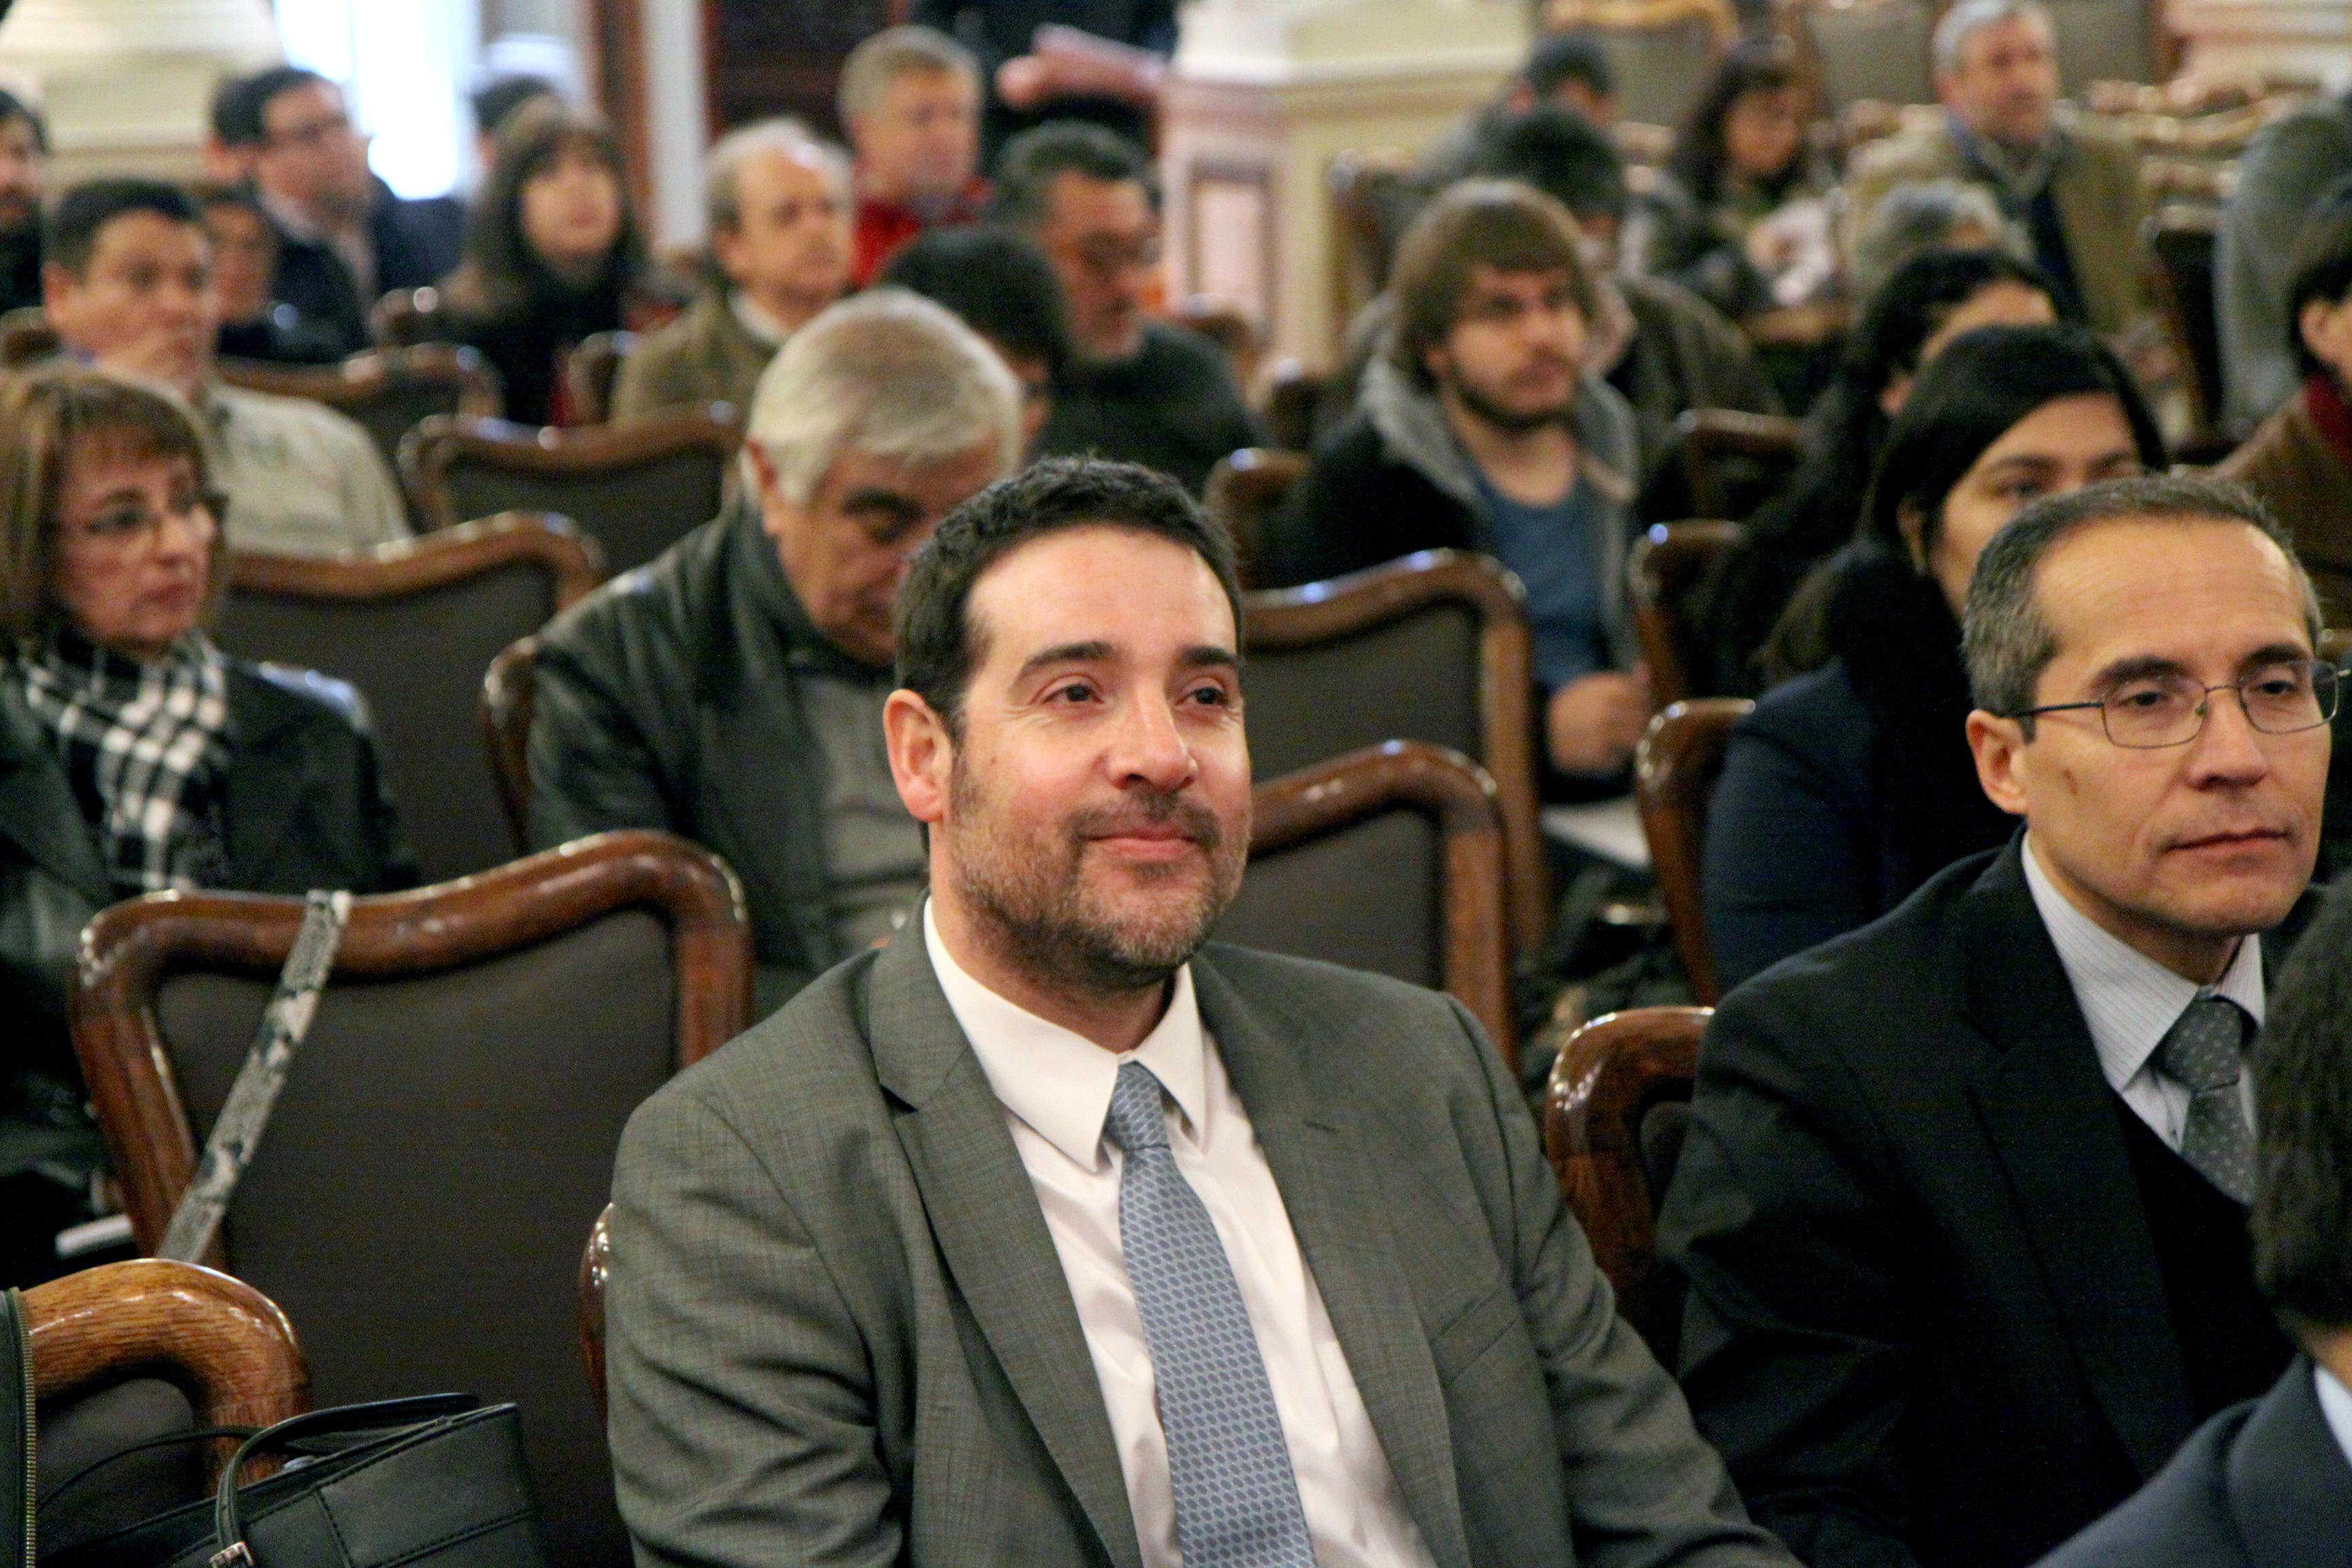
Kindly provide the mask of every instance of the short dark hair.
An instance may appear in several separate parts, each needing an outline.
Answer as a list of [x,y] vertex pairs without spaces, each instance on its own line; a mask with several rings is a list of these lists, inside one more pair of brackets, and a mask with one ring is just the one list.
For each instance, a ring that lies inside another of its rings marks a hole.
[[2272,995],[2252,1063],[2257,1121],[2254,1188],[2249,1221],[2256,1283],[2272,1308],[2298,1337],[2352,1328],[2352,967],[2343,961],[2352,947],[2352,882],[2339,882],[2294,948]]
[[247,147],[264,144],[268,140],[265,121],[268,105],[283,92],[311,85],[333,88],[336,84],[316,71],[283,64],[225,80],[214,95],[211,110],[212,130],[216,141],[228,147]]
[[1065,300],[1053,266],[1034,241],[1017,232],[985,226],[942,226],[925,231],[893,255],[876,279],[879,285],[901,287],[941,304],[1010,355],[1038,361],[1058,381],[1073,353]]
[[957,739],[961,733],[961,706],[972,671],[985,655],[968,619],[969,599],[977,582],[993,563],[1030,541],[1074,529],[1104,526],[1158,535],[1194,552],[1213,572],[1233,609],[1237,635],[1242,622],[1241,593],[1232,543],[1224,530],[1173,479],[1139,465],[1087,458],[1051,458],[990,487],[952,510],[915,557],[896,603],[896,683],[921,697]]
[[473,89],[467,98],[478,134],[493,138],[506,119],[520,107],[540,98],[562,98],[556,84],[543,78],[527,74],[506,74],[492,77]]
[[2257,531],[2281,549],[2302,588],[2306,632],[2315,647],[2322,623],[2315,595],[2289,536],[2249,489],[2201,475],[2149,475],[2110,481],[2030,503],[1995,534],[1978,561],[1963,615],[1963,650],[1975,705],[1990,713],[2007,714],[2032,707],[2040,676],[2058,652],[2056,637],[2036,602],[2035,576],[2048,551],[2079,529],[2104,522],[2217,520],[2240,522]]
[[1569,211],[1555,199],[1520,182],[1468,178],[1447,188],[1419,215],[1402,238],[1388,289],[1395,302],[1395,327],[1390,344],[1390,362],[1416,384],[1428,384],[1427,352],[1442,345],[1457,322],[1474,267],[1483,265],[1505,271],[1566,271],[1572,297],[1589,322],[1595,313],[1595,293],[1581,259],[1579,232]]
[[50,150],[47,130],[44,117],[40,112],[15,93],[0,88],[0,126],[20,120],[31,126],[37,149],[46,155]]
[[1519,181],[1558,200],[1580,219],[1595,215],[1622,219],[1630,203],[1623,160],[1607,136],[1574,110],[1544,102],[1528,110],[1504,118],[1483,131],[1474,150],[1469,174]]
[[1551,34],[1538,40],[1531,49],[1520,75],[1539,100],[1549,98],[1570,80],[1583,84],[1597,97],[1612,97],[1616,91],[1615,75],[1601,38],[1590,33],[1572,31]]
[[194,198],[182,186],[147,178],[118,177],[88,181],[67,191],[47,217],[43,237],[43,256],[78,278],[84,276],[103,226],[118,218],[132,213],[149,212],[178,223],[201,226],[204,216]]
[[2287,271],[2290,281],[2286,296],[2285,324],[2289,348],[2300,373],[2306,375],[2324,368],[2305,342],[2299,322],[2305,305],[2315,302],[2336,306],[2352,295],[2352,191],[2339,186],[2332,200],[2314,212],[2303,225],[2290,254]]
[[1100,182],[1139,182],[1155,211],[1160,204],[1160,193],[1151,164],[1141,147],[1105,127],[1077,121],[1057,121],[1026,131],[1008,140],[999,155],[993,174],[993,194],[986,214],[991,221],[1022,228],[1035,228],[1049,217],[1053,184],[1059,174],[1070,173]]

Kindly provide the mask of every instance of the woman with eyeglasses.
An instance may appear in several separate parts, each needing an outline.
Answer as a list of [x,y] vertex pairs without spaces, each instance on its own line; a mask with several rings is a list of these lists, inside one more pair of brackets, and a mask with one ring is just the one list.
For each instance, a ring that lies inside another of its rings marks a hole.
[[229,659],[207,637],[204,626],[225,584],[221,511],[194,416],[167,394],[91,368],[60,365],[0,380],[0,1283],[22,1282],[47,1262],[48,1236],[75,1219],[85,1194],[27,1170],[29,1150],[49,1172],[94,1170],[100,1163],[66,1029],[65,995],[79,931],[99,910],[120,900],[167,889],[226,889],[292,894],[318,887],[378,893],[416,881],[352,690],[322,676]]
[[1920,374],[1886,438],[1856,540],[1829,562],[1791,614],[1813,617],[1813,626],[1784,629],[1783,645],[1818,649],[1822,663],[1768,692],[1733,733],[1710,811],[1702,876],[1707,937],[1719,978],[1727,988],[1779,961],[1878,918],[1949,862],[2005,842],[2016,824],[1983,797],[1963,726],[1972,705],[1960,654],[1960,617],[1978,556],[2000,527],[2031,500],[2162,468],[2167,457],[2153,418],[2129,372],[2085,329],[2058,326],[1985,327],[1956,338]]

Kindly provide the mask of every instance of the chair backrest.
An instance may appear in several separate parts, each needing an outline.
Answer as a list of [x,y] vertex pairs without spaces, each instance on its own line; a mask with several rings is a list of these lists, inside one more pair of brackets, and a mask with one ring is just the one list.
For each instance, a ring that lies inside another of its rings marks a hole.
[[717,417],[712,411],[667,414],[638,421],[572,429],[540,428],[488,420],[426,420],[402,447],[401,472],[424,526],[439,528],[506,510],[545,510],[569,517],[600,544],[615,574],[646,563],[719,511],[741,433],[738,427]]
[[481,721],[486,751],[518,855],[530,850],[529,813],[530,788],[527,746],[533,718],[538,637],[534,635],[520,638],[494,657],[484,677],[481,693]]
[[390,463],[396,462],[401,442],[409,431],[435,415],[492,418],[502,411],[496,373],[475,349],[425,342],[415,346],[363,352],[333,365],[303,366],[224,360],[218,373],[227,384],[256,392],[310,400],[331,406],[362,425]]
[[1311,467],[1311,460],[1303,451],[1246,447],[1217,460],[1206,482],[1203,500],[1207,510],[1223,523],[1234,542],[1242,584],[1247,588],[1258,584],[1266,520],[1277,511]]
[[1821,110],[1832,112],[1866,100],[1898,105],[1935,102],[1931,57],[1932,34],[1941,9],[1939,0],[1795,0],[1795,34],[1818,87]]
[[1244,595],[1250,752],[1255,777],[1271,779],[1356,749],[1394,740],[1417,741],[1463,752],[1482,764],[1499,788],[1505,831],[1507,896],[1514,951],[1530,952],[1540,944],[1550,913],[1549,871],[1538,816],[1530,639],[1517,581],[1485,556],[1430,551],[1322,584]]
[[371,340],[382,347],[413,346],[436,340],[441,333],[441,300],[437,289],[428,286],[410,289],[394,290],[382,295],[369,311],[368,324]]
[[242,657],[314,669],[352,683],[368,704],[391,796],[425,876],[436,880],[484,869],[510,858],[494,775],[478,740],[482,675],[498,652],[592,590],[602,574],[593,548],[561,519],[510,514],[330,560],[236,553],[217,632],[222,647]]
[[2188,370],[2193,426],[2200,432],[2213,430],[2223,408],[2222,362],[2216,296],[2216,259],[2220,217],[2216,208],[2169,203],[2148,218],[2146,239],[2150,290],[2175,351]]
[[[221,1261],[299,1320],[317,1397],[328,1405],[447,1389],[522,1406],[526,1445],[559,1561],[620,1566],[629,1555],[614,1504],[604,1431],[580,1383],[571,1348],[577,1238],[608,1197],[613,1155],[625,1118],[668,1077],[740,1031],[748,1016],[751,955],[740,888],[721,861],[670,835],[603,834],[457,883],[354,901],[328,986],[224,1226]],[[241,894],[137,900],[107,910],[87,930],[71,1003],[75,1041],[141,1246],[158,1244],[257,1026],[301,921],[302,900]]]
[[1312,447],[1319,407],[1328,384],[1328,376],[1307,370],[1296,360],[1286,359],[1277,362],[1270,374],[1265,396],[1263,420],[1276,448],[1305,453]]
[[1664,125],[1675,124],[1684,117],[1723,54],[1739,37],[1740,22],[1731,0],[1541,0],[1537,8],[1539,27],[1548,32],[1574,31],[1597,34],[1617,80],[1620,113],[1626,120]]
[[1344,328],[1384,287],[1396,246],[1420,203],[1418,160],[1399,147],[1341,151],[1327,168],[1326,182],[1335,247],[1332,280],[1335,331]]
[[624,330],[595,332],[578,344],[565,359],[564,371],[576,427],[604,423],[609,416],[613,388],[624,361],[638,343],[638,334]]
[[1654,872],[1693,995],[1710,1006],[1720,995],[1705,928],[1701,875],[1708,805],[1722,771],[1730,731],[1755,706],[1750,700],[1717,698],[1678,701],[1654,717],[1636,752],[1635,795]]
[[1415,742],[1392,742],[1344,754],[1260,784],[1255,791],[1250,864],[1241,889],[1216,929],[1220,941],[1347,965],[1450,993],[1473,1013],[1516,1070],[1516,1047],[1508,987],[1509,942],[1504,897],[1506,880],[1499,803],[1491,777],[1459,752]]
[[1662,709],[1692,696],[1703,658],[1692,603],[1727,552],[1739,541],[1742,525],[1716,520],[1653,525],[1634,545],[1628,558],[1629,598],[1634,627],[1649,666],[1653,705]]
[[1721,409],[1693,409],[1677,416],[1675,437],[1691,502],[1696,515],[1711,518],[1742,519],[1769,498],[1792,476],[1803,455],[1802,422],[1784,416]]
[[57,331],[47,321],[42,306],[27,305],[0,315],[0,369],[18,369],[52,357],[61,351],[61,342]]
[[1699,1044],[1712,1009],[1698,1007],[1644,1007],[1609,1015],[1585,1024],[1566,1040],[1552,1069],[1544,1098],[1543,1138],[1567,1204],[1583,1229],[1596,1261],[1612,1283],[1621,1314],[1640,1331],[1665,1366],[1675,1366],[1681,1306],[1676,1293],[1654,1286],[1657,1204],[1664,1198],[1687,1121]]
[[1210,341],[1224,354],[1234,385],[1248,394],[1255,386],[1258,363],[1265,346],[1265,334],[1260,323],[1245,307],[1232,300],[1214,295],[1196,294],[1184,299],[1171,314],[1174,321]]

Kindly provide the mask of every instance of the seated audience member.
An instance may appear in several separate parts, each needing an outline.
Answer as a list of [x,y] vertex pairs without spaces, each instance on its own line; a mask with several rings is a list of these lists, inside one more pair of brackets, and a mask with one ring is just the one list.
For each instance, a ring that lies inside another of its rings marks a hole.
[[1625,557],[1631,542],[1636,439],[1633,414],[1621,395],[1583,367],[1594,296],[1573,218],[1553,199],[1515,182],[1471,180],[1454,187],[1427,207],[1407,235],[1391,279],[1397,318],[1386,354],[1368,366],[1357,413],[1323,443],[1290,505],[1270,521],[1265,548],[1268,582],[1291,584],[1326,579],[1432,548],[1475,549],[1496,556],[1525,584],[1549,759],[1559,773],[1595,783],[1623,769],[1650,714],[1624,601]]
[[1599,39],[1588,32],[1570,31],[1548,34],[1537,38],[1521,70],[1494,100],[1458,122],[1423,150],[1418,184],[1429,196],[1477,172],[1473,164],[1481,147],[1502,125],[1541,107],[1557,107],[1575,113],[1604,133],[1616,118],[1616,84],[1613,69]]
[[2224,209],[2215,257],[2215,294],[2223,364],[2226,421],[2233,429],[2250,429],[2291,399],[2298,383],[2295,321],[2286,304],[2294,243],[2317,206],[2352,194],[2352,92],[2304,104],[2263,129],[2247,147],[2238,164],[2238,178]]
[[2028,259],[2032,251],[2021,232],[2005,217],[1987,189],[1951,179],[1937,179],[1897,186],[1880,201],[1856,234],[1845,279],[1847,293],[1855,300],[1866,300],[1877,295],[1895,271],[1914,257],[1936,249],[1994,249]]
[[929,894],[898,942],[851,959],[728,1050],[677,1078],[631,1118],[614,1174],[611,1436],[620,1507],[644,1562],[708,1564],[808,1560],[1034,1565],[1570,1563],[1787,1564],[1785,1553],[1750,1523],[1666,1375],[1623,1321],[1569,1215],[1500,1056],[1447,998],[1378,977],[1203,942],[1241,882],[1252,809],[1231,544],[1172,481],[1126,464],[1045,461],[959,509],[918,558],[899,600],[898,682],[885,711],[891,778],[928,836]]
[[1034,244],[1021,235],[991,227],[943,229],[919,236],[894,254],[877,280],[884,286],[903,288],[947,307],[997,351],[1013,374],[1022,393],[1022,449],[1032,450],[1052,407],[1054,390],[1067,372],[1072,353],[1066,310],[1052,266]]
[[1095,125],[1058,122],[1023,134],[1007,146],[998,168],[991,217],[1035,239],[1055,268],[1067,306],[1076,359],[1036,445],[1042,454],[1091,454],[1140,463],[1173,477],[1198,495],[1215,462],[1237,448],[1265,444],[1263,433],[1245,407],[1225,356],[1204,338],[1147,315],[1160,266],[1159,193],[1149,164],[1136,146]]
[[921,837],[893,793],[881,752],[881,707],[890,688],[891,598],[911,554],[947,510],[1011,469],[1018,453],[1017,393],[1001,360],[945,310],[897,290],[881,291],[835,306],[795,334],[763,376],[750,409],[740,500],[646,567],[621,577],[562,616],[542,634],[530,749],[531,842],[543,848],[607,828],[648,827],[675,831],[724,856],[742,878],[751,915],[760,1008],[773,1009],[827,966],[894,932],[916,903],[924,874]]
[[1837,258],[1831,231],[1830,181],[1807,145],[1807,94],[1792,55],[1779,41],[1759,41],[1737,47],[1721,63],[1678,132],[1673,154],[1648,197],[1646,242],[1640,269],[1682,284],[1735,320],[1779,308],[1811,303],[1837,282]]
[[48,151],[46,127],[40,116],[15,94],[0,89],[0,313],[41,304],[42,207]]
[[194,189],[212,248],[212,289],[218,323],[215,350],[223,358],[295,363],[333,363],[342,357],[331,331],[302,320],[294,308],[271,297],[280,246],[278,236],[249,186],[205,184]]
[[851,275],[856,287],[868,286],[897,249],[929,228],[976,222],[986,203],[989,189],[978,171],[981,89],[978,61],[955,39],[928,27],[905,26],[875,34],[853,50],[843,68],[838,91],[838,113],[856,156],[855,258]]
[[850,258],[849,174],[844,156],[789,120],[771,120],[735,129],[715,143],[706,162],[705,190],[710,258],[717,275],[684,313],[643,340],[623,363],[614,386],[610,414],[617,421],[663,409],[722,402],[745,409],[763,369],[789,335],[840,297],[847,285]]
[[433,284],[457,263],[464,223],[463,208],[450,197],[415,201],[398,197],[368,168],[366,138],[354,129],[341,89],[314,71],[283,65],[226,81],[213,100],[212,137],[235,174],[253,184],[282,239],[274,297],[331,332],[340,354],[369,347],[368,311],[383,293]]
[[1935,81],[1945,112],[1939,121],[1861,149],[1847,179],[1849,232],[1866,223],[1881,199],[1899,184],[1948,177],[1985,186],[2031,241],[2033,258],[2049,276],[2063,310],[2081,316],[2109,339],[2150,340],[2154,313],[2141,279],[2140,233],[2150,206],[2136,147],[2125,134],[2060,115],[2053,21],[2038,0],[1964,0],[1945,14],[1934,33]]
[[507,120],[523,106],[544,99],[562,102],[562,94],[552,81],[529,74],[507,74],[490,77],[468,94],[468,102],[474,117],[476,158],[478,168],[485,173],[495,163],[497,134]]
[[1702,1047],[1689,1130],[1660,1218],[1660,1258],[1689,1286],[1681,1342],[1682,1387],[1757,1516],[1816,1568],[1895,1563],[2000,1568],[2032,1563],[2157,1473],[2200,1420],[2270,1387],[2292,1354],[2253,1281],[2245,1227],[2252,1144],[2242,1079],[2244,1045],[2264,1016],[2267,974],[2306,917],[2336,698],[2336,671],[2314,657],[2317,605],[2284,537],[2241,488],[2206,479],[2122,479],[2032,504],[1998,533],[1977,562],[1963,622],[1974,710],[1966,723],[1985,794],[2025,826],[2008,847],[1948,866],[1890,916],[1747,982],[1717,1007]]
[[478,349],[500,375],[506,418],[528,425],[563,425],[572,421],[562,362],[588,336],[614,330],[648,331],[668,316],[669,307],[651,291],[646,247],[625,189],[619,148],[607,128],[551,100],[538,100],[517,110],[499,131],[498,156],[467,218],[465,260],[442,287],[445,328],[456,340]]
[[2295,246],[2287,294],[2286,330],[2304,379],[2300,394],[2282,405],[2218,469],[2220,477],[2242,481],[2262,499],[2290,533],[2314,578],[2330,625],[2352,623],[2352,405],[2347,405],[2347,389],[2352,389],[2352,202],[2315,216]]
[[412,531],[388,465],[372,438],[353,421],[317,403],[254,393],[226,384],[215,376],[216,313],[211,279],[212,244],[194,200],[177,186],[136,178],[93,181],[68,191],[50,216],[46,240],[45,312],[68,354],[113,371],[158,382],[189,400],[201,418],[212,481],[233,504],[221,523],[235,549],[274,553],[321,555],[405,539]]
[[[204,631],[225,584],[221,508],[205,444],[187,411],[166,394],[101,371],[58,363],[0,379],[0,1146],[45,1127],[58,1135],[88,1126],[65,1012],[79,932],[98,910],[121,900],[163,889],[230,889],[298,895],[316,887],[373,894],[415,881],[352,689],[320,675],[226,658]],[[12,1269],[54,1231],[84,1216],[70,1203],[10,1184],[0,1209],[0,1247]],[[99,1158],[91,1137],[80,1160],[58,1159],[86,1174]]]
[[1752,694],[1787,670],[1769,668],[1768,642],[1800,586],[1819,563],[1853,538],[1885,434],[1907,395],[1913,378],[1952,340],[1980,326],[2045,324],[2060,318],[2046,279],[2030,264],[1990,250],[1927,252],[1905,264],[1865,306],[1844,347],[1837,374],[1806,419],[1802,458],[1787,488],[1758,512],[1703,590],[1701,622],[1712,628],[1712,656],[1705,687],[1720,694]]
[[2252,1063],[2255,1132],[2253,1195],[2249,1219],[2256,1280],[2267,1301],[2303,1352],[2267,1394],[2217,1415],[2191,1436],[2163,1471],[2116,1511],[2043,1561],[2042,1568],[2340,1568],[2352,1538],[2352,889],[2339,887],[2330,896],[2284,972]]
[[1964,727],[1971,704],[1961,658],[1959,617],[1978,555],[1994,532],[2032,500],[2165,467],[2162,439],[2127,372],[2095,338],[2077,327],[1990,327],[1962,335],[1923,373],[1886,440],[1858,541],[1827,564],[1818,641],[1829,661],[1770,691],[1733,733],[1709,812],[1704,880],[1706,937],[1725,986],[1888,912],[1944,865],[2007,842],[2014,825],[1979,789]]

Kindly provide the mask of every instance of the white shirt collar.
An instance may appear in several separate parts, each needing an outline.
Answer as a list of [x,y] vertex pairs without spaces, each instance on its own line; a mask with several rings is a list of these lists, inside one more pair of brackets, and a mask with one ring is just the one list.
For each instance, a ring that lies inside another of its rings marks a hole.
[[1005,1109],[1074,1163],[1092,1172],[1103,1169],[1102,1134],[1118,1068],[1126,1060],[1139,1060],[1156,1076],[1196,1134],[1206,1112],[1205,1040],[1188,964],[1177,971],[1162,1019],[1132,1053],[1114,1054],[1068,1029],[1039,1017],[988,989],[958,964],[940,936],[930,900],[924,902],[923,930],[927,951],[947,1000],[982,1068],[992,1091]]
[[2318,1402],[2324,1417],[2348,1465],[2352,1465],[2352,1394],[2328,1369],[2315,1363],[2315,1375]]
[[2217,984],[2202,988],[2159,964],[2091,921],[2054,885],[2039,864],[2029,832],[2021,851],[2032,900],[2058,952],[2110,1086],[2119,1090],[2144,1068],[2181,1013],[2200,996],[2220,995],[2240,1005],[2258,1026],[2263,1022],[2265,995],[2258,934],[2243,938],[2229,968]]

